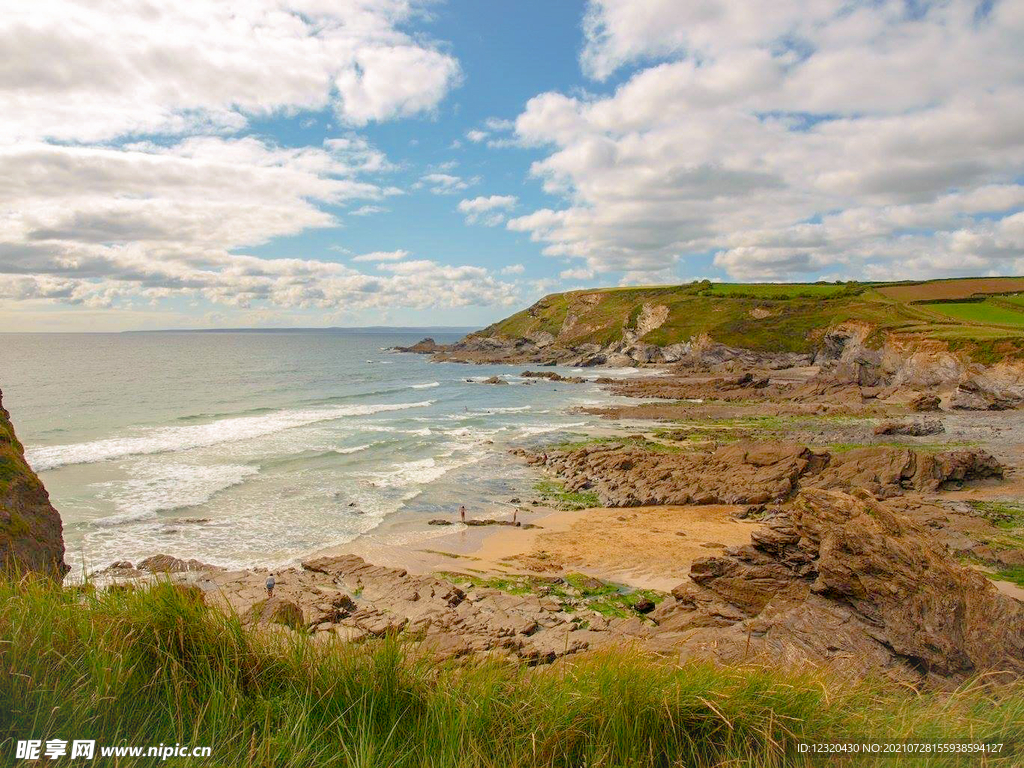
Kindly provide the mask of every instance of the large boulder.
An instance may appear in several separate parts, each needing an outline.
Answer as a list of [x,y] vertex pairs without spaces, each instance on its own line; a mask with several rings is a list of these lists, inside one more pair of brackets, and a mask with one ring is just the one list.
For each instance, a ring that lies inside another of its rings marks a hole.
[[16,437],[9,413],[4,409],[0,391],[0,570],[12,573],[38,572],[60,579],[69,571],[64,559],[65,550],[60,516],[51,504],[46,490],[39,478],[25,460],[23,447]]
[[886,670],[903,677],[953,683],[980,672],[997,671],[1016,677],[1024,672],[1024,603],[1000,593],[981,572],[959,565],[925,528],[864,493],[853,495],[835,491],[809,490],[800,494],[792,510],[777,515],[752,536],[752,545],[729,549],[724,556],[697,560],[691,568],[691,581],[673,590],[675,600],[664,603],[653,614],[661,626],[660,643],[688,652],[731,660],[760,655],[787,661],[834,662],[861,675]]

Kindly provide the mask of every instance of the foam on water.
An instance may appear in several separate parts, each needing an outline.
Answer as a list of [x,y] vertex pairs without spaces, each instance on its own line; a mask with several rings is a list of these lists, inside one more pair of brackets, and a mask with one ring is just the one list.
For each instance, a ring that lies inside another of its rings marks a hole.
[[433,400],[414,403],[337,406],[323,409],[285,410],[263,416],[231,418],[195,426],[157,428],[137,437],[117,437],[83,443],[35,448],[27,451],[27,459],[37,472],[73,464],[87,464],[140,455],[174,452],[226,443],[253,439],[284,430],[347,417],[430,406]]
[[[115,335],[33,342],[4,364],[24,372],[22,384],[11,383],[10,403],[23,405],[18,430],[64,518],[69,559],[100,568],[119,558],[135,561],[159,551],[231,567],[277,564],[364,536],[402,535],[410,541],[447,532],[423,529],[430,518],[455,512],[465,502],[475,515],[506,514],[498,500],[528,494],[533,472],[507,456],[510,445],[541,445],[561,431],[576,432],[598,418],[565,413],[580,401],[609,402],[597,387],[521,386],[520,367],[483,366],[472,371],[478,381],[497,375],[519,387],[466,386],[467,368],[414,355],[391,354],[381,361],[374,336],[310,332],[285,335],[257,334]],[[411,344],[418,338],[394,338],[393,344]],[[583,375],[615,375],[589,369]],[[34,382],[56,382],[44,389]]]
[[139,464],[130,470],[130,480],[97,484],[101,488],[100,497],[111,499],[120,513],[93,521],[92,525],[101,527],[112,526],[153,518],[159,512],[188,508],[208,502],[217,493],[239,484],[259,472],[257,467],[246,465],[198,465],[160,462]]
[[[452,454],[448,453],[435,458],[429,458],[399,463],[382,472],[371,474],[381,486],[414,490],[419,486],[435,482],[452,470],[476,461],[478,457],[455,459],[450,458]],[[462,450],[466,450],[469,446],[459,446]]]
[[524,426],[519,429],[520,433],[524,436],[530,436],[560,431],[568,429],[587,426],[587,422],[574,422],[574,423],[540,426]]
[[346,448],[337,448],[333,451],[338,454],[345,455],[357,453],[367,450],[371,444],[364,444]]

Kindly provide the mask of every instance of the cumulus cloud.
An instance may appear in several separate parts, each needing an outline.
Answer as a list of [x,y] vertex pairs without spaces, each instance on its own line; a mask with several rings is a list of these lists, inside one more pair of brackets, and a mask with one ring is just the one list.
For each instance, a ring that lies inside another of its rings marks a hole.
[[486,226],[497,226],[505,222],[505,213],[515,207],[518,201],[517,197],[509,195],[504,196],[493,195],[461,200],[457,207],[458,211],[464,214],[468,224],[481,223]]
[[501,275],[516,275],[521,274],[526,270],[523,264],[518,263],[516,264],[509,265],[501,269]]
[[530,233],[551,256],[576,258],[594,272],[623,272],[635,279],[671,274],[691,255],[715,253],[715,264],[737,279],[794,279],[827,271],[912,277],[959,271],[1012,271],[1024,244],[1010,222],[1022,206],[1020,179],[1024,169],[1024,61],[1017,50],[1024,31],[1024,13],[1018,3],[959,0],[910,4],[895,0],[858,4],[835,1],[699,0],[692,2],[591,0],[585,20],[584,72],[600,81],[626,65],[641,67],[610,95],[598,97],[547,92],[532,98],[516,121],[517,140],[548,151],[530,170],[548,193],[566,198],[565,207],[537,210],[509,221],[509,229]]
[[489,135],[489,133],[485,131],[476,129],[471,129],[466,134],[466,138],[472,142],[479,143],[485,140]]
[[37,140],[41,138],[92,141],[139,133],[178,133],[194,130],[238,130],[253,116],[263,116],[282,110],[320,110],[331,106],[342,121],[357,125],[433,109],[460,78],[459,64],[450,54],[399,29],[421,12],[426,0],[272,0],[127,3],[117,0],[84,3],[73,0],[40,0],[7,9],[0,20],[0,47],[5,53],[0,79],[5,115],[0,124],[0,140]]
[[[114,307],[138,317],[137,307],[176,297],[272,313],[298,308],[329,312],[369,307],[507,304],[515,299],[515,287],[480,273],[421,259],[415,273],[365,274],[346,264],[305,258],[258,258],[243,251],[277,238],[341,225],[330,208],[354,205],[351,215],[362,216],[386,210],[380,203],[401,190],[381,180],[395,169],[385,156],[358,134],[344,131],[314,146],[286,147],[247,133],[252,119],[330,110],[345,128],[432,111],[461,78],[459,63],[441,45],[404,29],[425,11],[431,0],[273,0],[125,3],[120,0],[40,0],[7,9],[0,19],[0,91],[4,106],[0,135],[0,300],[32,306],[48,301],[99,309]],[[359,255],[351,261],[395,265],[409,254],[400,250]]]

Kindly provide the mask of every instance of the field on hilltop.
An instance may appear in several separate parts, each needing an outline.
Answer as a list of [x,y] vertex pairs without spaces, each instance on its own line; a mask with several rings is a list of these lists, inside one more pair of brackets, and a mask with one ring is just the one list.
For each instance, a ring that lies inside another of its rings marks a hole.
[[518,338],[550,334],[559,344],[568,346],[590,343],[605,345],[631,339],[662,346],[702,337],[731,346],[764,351],[811,352],[827,328],[848,320],[869,326],[877,339],[889,332],[912,334],[946,341],[979,357],[1024,353],[1024,277],[998,277],[895,283],[712,283],[704,280],[687,284],[581,290],[547,296],[528,308],[473,335]]

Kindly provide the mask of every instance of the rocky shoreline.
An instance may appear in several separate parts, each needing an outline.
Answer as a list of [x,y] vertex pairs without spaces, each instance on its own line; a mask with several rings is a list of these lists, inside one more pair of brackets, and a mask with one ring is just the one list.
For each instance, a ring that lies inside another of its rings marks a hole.
[[[602,378],[599,385],[636,403],[585,409],[608,420],[609,434],[573,443],[514,448],[511,457],[535,467],[548,489],[521,504],[524,510],[554,506],[577,511],[559,527],[544,519],[457,522],[450,530],[477,528],[487,541],[519,542],[494,558],[475,552],[437,550],[430,566],[383,567],[345,551],[326,552],[273,572],[278,586],[271,598],[264,591],[267,569],[230,570],[165,556],[109,566],[97,578],[113,588],[134,588],[166,578],[215,607],[274,634],[359,642],[396,634],[435,659],[498,654],[533,665],[610,645],[633,643],[669,657],[702,657],[725,663],[755,661],[793,666],[826,665],[853,676],[883,675],[913,685],[949,687],[982,672],[1014,676],[1024,672],[1024,415],[1014,408],[1024,397],[1008,368],[954,368],[940,355],[889,358],[839,329],[816,356],[748,354],[709,344],[667,364],[664,351],[643,361],[664,366],[660,377]],[[637,362],[630,353],[573,349],[569,358],[546,345],[498,345],[477,340],[442,349],[428,340],[405,350],[447,359],[611,365]],[[589,380],[553,371],[527,370],[524,381],[582,384]],[[630,573],[659,573],[683,580],[654,590]],[[936,370],[946,371],[939,386],[925,383]]]
[[[266,570],[229,571],[170,559],[107,570],[104,576],[118,584],[161,575],[200,590],[209,604],[237,613],[245,622],[312,636],[360,641],[391,634],[406,637],[434,659],[498,653],[533,665],[611,644],[634,643],[668,656],[712,658],[727,664],[758,659],[790,665],[828,665],[854,676],[882,674],[913,685],[950,686],[983,671],[1017,675],[1024,671],[1024,592],[999,575],[1017,573],[1024,563],[1024,507],[984,499],[1018,497],[1024,446],[1015,433],[979,445],[963,439],[963,420],[980,419],[954,407],[946,395],[869,384],[824,382],[821,370],[719,370],[697,374],[692,369],[655,378],[610,380],[603,386],[644,402],[603,412],[622,434],[511,452],[558,483],[557,497],[573,498],[579,506],[640,511],[627,518],[581,511],[570,533],[551,533],[543,520],[529,535],[501,525],[502,536],[536,536],[524,550],[484,565],[479,557],[452,552],[450,567],[421,573],[373,565],[354,555],[341,553],[312,558],[274,573],[280,587],[269,601],[262,588]],[[615,537],[615,525],[632,527],[636,541],[618,543],[639,568],[645,559],[645,540],[664,549],[668,533],[643,527],[663,508],[702,519],[701,509],[725,509],[742,529],[736,545],[691,540],[688,578],[669,591],[629,589],[617,581],[614,569],[582,561],[580,543]],[[527,379],[572,380],[561,374],[542,372]],[[819,442],[839,435],[855,443]],[[559,535],[578,545],[559,545]],[[656,414],[643,412],[662,401]]]
[[[1000,360],[988,366],[956,353],[946,344],[908,334],[890,333],[876,340],[871,327],[855,322],[836,324],[821,335],[813,353],[769,352],[729,346],[704,337],[661,346],[640,340],[655,325],[640,318],[637,328],[622,328],[622,339],[603,345],[594,342],[566,343],[550,333],[540,332],[521,337],[472,334],[451,345],[439,345],[429,337],[409,347],[396,347],[394,351],[429,355],[437,361],[461,363],[585,367],[663,367],[677,375],[737,371],[747,378],[718,376],[705,384],[719,395],[730,389],[734,400],[754,389],[769,388],[771,372],[813,367],[816,373],[812,386],[835,388],[840,396],[850,396],[852,386],[864,390],[862,398],[883,400],[893,397],[939,396],[950,408],[966,410],[1003,410],[1024,406],[1024,364],[1019,360]],[[803,398],[815,393],[777,385],[763,396],[789,400]]]

